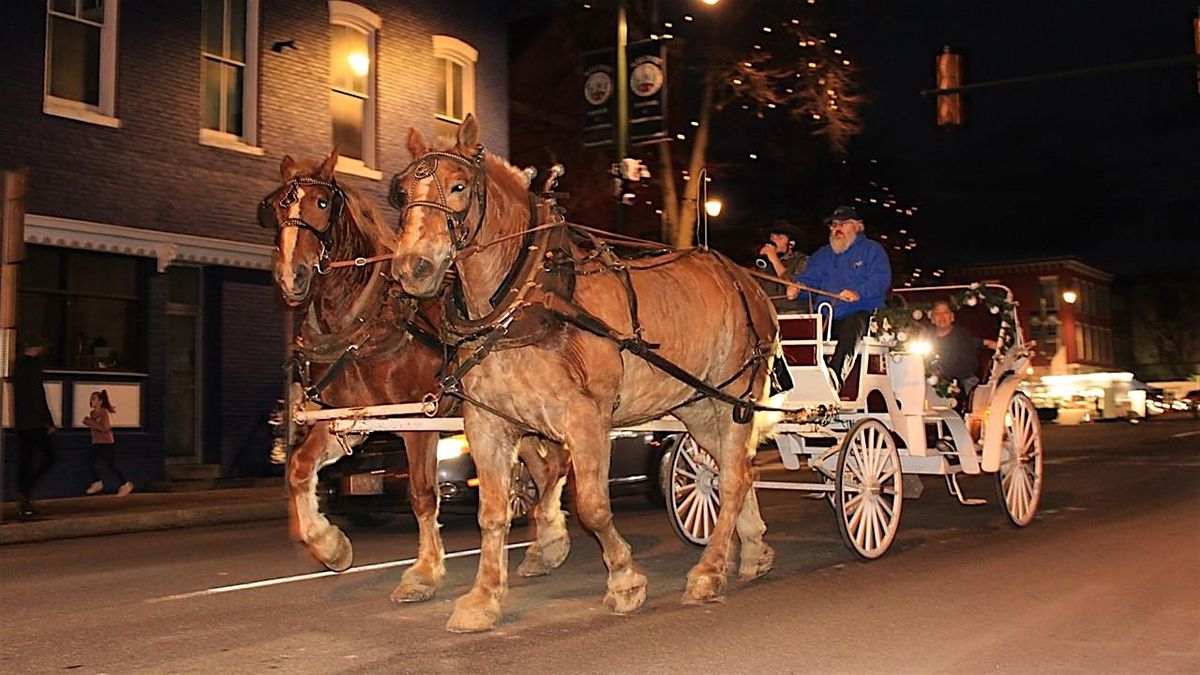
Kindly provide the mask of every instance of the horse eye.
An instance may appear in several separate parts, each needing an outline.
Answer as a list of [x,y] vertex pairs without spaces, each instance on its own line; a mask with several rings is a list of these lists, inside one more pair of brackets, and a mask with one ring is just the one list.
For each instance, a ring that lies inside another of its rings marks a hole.
[[462,192],[467,186],[463,183],[455,183],[451,188],[451,193],[455,193]]
[[317,200],[317,204],[320,209],[326,209],[329,203],[327,199],[320,198]]

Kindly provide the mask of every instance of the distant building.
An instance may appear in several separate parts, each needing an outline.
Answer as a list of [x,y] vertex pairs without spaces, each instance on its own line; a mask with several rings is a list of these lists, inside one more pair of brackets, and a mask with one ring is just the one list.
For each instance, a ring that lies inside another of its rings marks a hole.
[[954,269],[949,274],[962,281],[995,280],[1009,287],[1019,304],[1018,317],[1027,338],[1037,340],[1038,348],[1033,363],[1035,376],[1077,374],[1112,370],[1116,365],[1113,322],[1113,275],[1073,258],[1053,258],[1048,259],[973,265]]
[[[24,238],[28,245],[19,284],[19,332],[49,341],[48,390],[62,432],[56,436],[60,460],[39,494],[78,494],[88,481],[80,462],[68,460],[90,442],[81,420],[91,391],[106,387],[115,400],[119,459],[137,484],[163,479],[170,464],[218,465],[221,476],[254,475],[269,471],[266,416],[280,393],[289,322],[269,275],[273,234],[255,226],[257,202],[278,184],[282,156],[321,160],[336,144],[341,156],[336,175],[385,207],[388,178],[410,162],[407,139],[410,126],[429,134],[453,132],[468,112],[480,116],[486,145],[491,152],[508,156],[506,3],[413,1],[209,0],[202,2],[161,2],[149,0],[26,1],[0,3],[5,99],[0,115],[0,168],[29,167]],[[15,456],[15,441],[5,443],[6,461]]]

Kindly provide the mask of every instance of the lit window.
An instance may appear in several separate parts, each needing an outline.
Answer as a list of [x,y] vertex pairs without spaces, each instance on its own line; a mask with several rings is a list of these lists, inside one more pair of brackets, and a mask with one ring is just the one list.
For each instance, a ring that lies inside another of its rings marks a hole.
[[329,5],[331,21],[331,66],[330,71],[332,130],[333,142],[340,154],[337,170],[381,179],[382,174],[372,169],[376,165],[375,148],[375,54],[376,35],[382,24],[379,16],[353,3],[332,1]]
[[463,121],[467,115],[475,112],[476,91],[475,86],[475,73],[478,56],[477,50],[459,39],[443,35],[434,35],[433,40],[433,51],[435,59],[435,86],[437,87],[436,130],[440,133],[454,133],[455,127]]
[[217,145],[256,145],[257,56],[259,0],[203,0],[201,57],[202,65],[202,99],[201,142]]
[[115,96],[117,0],[47,0],[47,20],[44,112],[107,126],[120,126],[115,117]]

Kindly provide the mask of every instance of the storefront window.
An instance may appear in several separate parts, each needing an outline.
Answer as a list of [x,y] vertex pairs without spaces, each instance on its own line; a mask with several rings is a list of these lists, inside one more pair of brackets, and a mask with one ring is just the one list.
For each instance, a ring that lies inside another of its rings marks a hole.
[[89,370],[101,369],[138,371],[145,370],[140,345],[140,322],[142,303],[141,260],[131,257],[30,245],[21,268],[18,328],[19,336],[39,336],[47,345],[46,365],[50,368]]

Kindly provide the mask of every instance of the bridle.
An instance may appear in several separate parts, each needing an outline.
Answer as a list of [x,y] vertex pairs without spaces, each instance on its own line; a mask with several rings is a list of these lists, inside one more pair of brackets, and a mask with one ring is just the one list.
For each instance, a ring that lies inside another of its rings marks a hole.
[[[474,155],[469,157],[446,151],[431,151],[414,160],[408,167],[393,178],[389,192],[389,203],[401,213],[401,223],[405,222],[409,210],[420,207],[431,208],[445,214],[447,230],[456,253],[467,248],[478,234],[486,214],[487,196],[487,179],[483,164],[485,151],[482,145],[477,145]],[[455,162],[467,168],[472,174],[471,189],[465,208],[456,211],[449,207],[446,193],[440,181],[433,181],[438,193],[438,201],[414,200],[417,181],[435,177],[438,161],[443,158]],[[478,220],[473,228],[467,225],[466,220],[471,209],[477,203],[479,210]],[[406,193],[403,188],[403,179],[411,173],[415,179]]]
[[[285,182],[282,186],[260,202],[258,213],[259,225],[266,229],[276,229],[275,246],[279,249],[281,232],[288,227],[294,227],[310,232],[321,245],[321,250],[314,267],[320,275],[328,274],[331,268],[327,265],[334,242],[335,224],[339,221],[345,200],[345,194],[333,179],[326,181],[313,177],[297,177]],[[325,227],[318,229],[300,217],[288,218],[281,222],[277,220],[275,213],[276,206],[285,211],[298,200],[298,188],[302,186],[315,186],[322,187],[329,191],[329,203],[325,208],[330,212]]]

